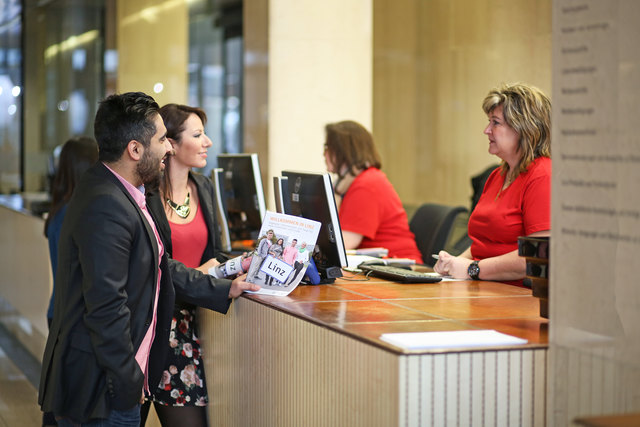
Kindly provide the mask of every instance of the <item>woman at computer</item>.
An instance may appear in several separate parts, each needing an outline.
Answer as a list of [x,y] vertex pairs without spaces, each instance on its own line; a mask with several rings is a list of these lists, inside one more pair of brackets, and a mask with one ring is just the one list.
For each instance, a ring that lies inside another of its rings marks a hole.
[[[167,136],[175,153],[166,161],[164,175],[158,191],[148,191],[147,204],[154,217],[163,243],[168,254],[185,265],[205,272],[218,263],[215,258],[222,249],[215,214],[214,189],[211,180],[191,170],[206,166],[208,148],[213,144],[205,133],[206,114],[203,110],[185,105],[167,104],[159,110],[167,130]],[[163,426],[207,426],[206,407],[208,400],[204,369],[196,319],[196,307],[176,299],[169,341],[166,345],[166,365],[161,384],[150,384],[151,396],[157,415]],[[149,408],[148,401],[142,408],[142,425],[144,425]]]
[[381,170],[381,161],[370,132],[357,122],[351,121],[343,121],[326,125],[326,138],[324,155],[328,171],[338,176],[334,186],[334,190],[339,209],[339,219],[346,249],[381,247],[388,248],[390,257],[414,259],[418,264],[423,262],[413,234],[409,228],[407,216],[399,197],[389,180]]
[[551,175],[550,140],[551,134],[550,123],[551,103],[548,97],[537,88],[521,84],[511,84],[492,89],[484,99],[482,106],[490,121],[484,130],[489,142],[488,151],[502,160],[501,167],[495,170],[488,178],[481,196],[469,219],[468,233],[472,241],[471,246],[459,256],[453,256],[445,251],[439,252],[439,259],[434,268],[436,272],[464,279],[501,281],[520,286],[525,275],[526,262],[517,252],[517,236],[550,236],[550,187]]

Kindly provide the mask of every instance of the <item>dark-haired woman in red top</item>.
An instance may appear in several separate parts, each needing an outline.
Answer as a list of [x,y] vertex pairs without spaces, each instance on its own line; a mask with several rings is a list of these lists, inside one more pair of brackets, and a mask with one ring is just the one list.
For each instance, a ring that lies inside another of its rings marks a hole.
[[334,186],[334,190],[339,209],[339,219],[346,249],[383,247],[388,249],[390,257],[414,259],[418,264],[423,262],[413,234],[409,228],[408,219],[400,198],[385,174],[381,170],[381,161],[370,132],[357,122],[351,121],[343,121],[326,125],[325,161],[329,172],[335,173],[338,177]]

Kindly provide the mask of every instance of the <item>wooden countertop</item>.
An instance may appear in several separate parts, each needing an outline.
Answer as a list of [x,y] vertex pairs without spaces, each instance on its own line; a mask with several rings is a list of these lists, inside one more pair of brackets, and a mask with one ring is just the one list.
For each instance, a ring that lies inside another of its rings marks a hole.
[[580,417],[574,420],[574,423],[581,426],[590,427],[636,427],[640,425],[640,413],[632,413],[628,414],[600,416]]
[[469,330],[474,329],[490,329],[528,340],[524,346],[511,346],[515,349],[530,348],[546,348],[548,343],[548,320],[539,316],[539,300],[531,295],[531,290],[497,282],[477,281],[450,281],[431,284],[402,284],[371,277],[367,280],[364,276],[348,274],[331,285],[300,285],[292,293],[285,297],[245,294],[245,298],[257,302],[396,353],[403,354],[467,351],[485,351],[490,348],[463,348],[452,350],[404,351],[379,339],[382,333]]

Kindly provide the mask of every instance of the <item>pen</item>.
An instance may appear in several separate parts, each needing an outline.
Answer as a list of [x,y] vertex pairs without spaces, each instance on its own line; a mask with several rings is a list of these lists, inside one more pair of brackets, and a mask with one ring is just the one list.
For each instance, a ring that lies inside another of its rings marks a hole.
[[439,260],[439,255],[437,254],[432,254],[432,258],[437,259],[435,260]]

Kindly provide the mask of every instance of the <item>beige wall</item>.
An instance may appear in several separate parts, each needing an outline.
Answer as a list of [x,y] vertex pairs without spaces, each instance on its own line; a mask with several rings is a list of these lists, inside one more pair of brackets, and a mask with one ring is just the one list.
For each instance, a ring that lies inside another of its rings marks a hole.
[[470,177],[499,160],[487,153],[487,139],[482,133],[487,121],[480,104],[489,89],[503,82],[521,81],[538,86],[550,96],[551,92],[551,1],[501,0],[374,0],[374,108],[373,131],[383,159],[383,167],[405,203],[418,204],[428,201],[468,206],[471,194]]
[[271,176],[268,172],[269,159],[268,142],[268,89],[269,67],[269,43],[268,39],[269,19],[269,0],[254,0],[244,3],[243,8],[244,40],[244,100],[243,104],[244,124],[243,132],[245,152],[257,153],[260,161],[264,190],[271,188]]
[[[278,174],[284,169],[293,169],[313,171],[325,171],[323,152],[325,123],[348,119],[360,121],[367,127],[371,127],[372,105],[372,5],[370,0],[325,0],[321,2],[314,0],[269,0],[268,51],[268,148],[269,152],[268,163],[269,177]],[[268,196],[268,206],[273,196]]]
[[[186,0],[117,0],[117,47],[119,58],[117,92],[142,91],[153,96],[160,105],[170,102],[187,103],[188,26],[188,6]],[[159,82],[165,86],[161,93],[154,93],[154,85]]]
[[[325,170],[322,153],[325,123],[352,118],[372,129],[383,158],[383,168],[396,187],[404,203],[414,205],[430,201],[468,206],[471,193],[470,177],[498,160],[487,153],[486,137],[482,133],[486,119],[480,107],[482,99],[490,88],[502,82],[521,81],[533,84],[550,93],[550,45],[551,23],[550,0],[531,2],[524,1],[466,0],[442,1],[389,0],[327,1],[258,0],[245,3],[245,93],[244,118],[245,151],[259,153],[268,203],[271,207],[271,178],[283,169]],[[118,91],[141,90],[153,94],[159,103],[186,101],[188,49],[187,6],[183,0],[119,0],[118,5],[118,48],[119,52]],[[154,82],[163,82],[165,90],[158,94],[152,93]],[[138,37],[141,32],[153,37]]]

